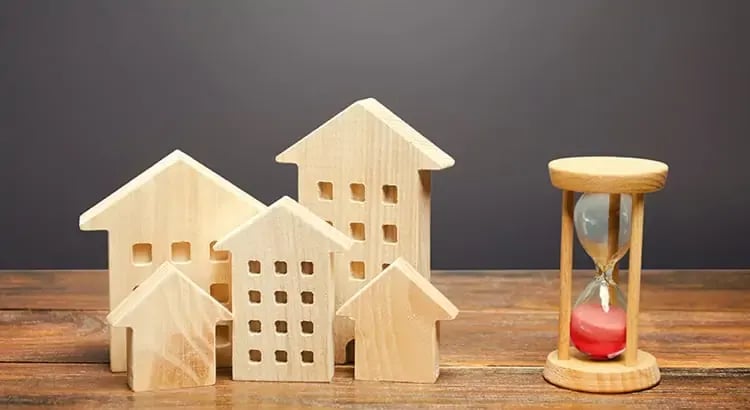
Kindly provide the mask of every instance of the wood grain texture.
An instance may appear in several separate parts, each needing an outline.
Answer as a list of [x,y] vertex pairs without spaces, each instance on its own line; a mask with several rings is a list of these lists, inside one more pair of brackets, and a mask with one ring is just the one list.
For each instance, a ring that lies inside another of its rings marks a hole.
[[626,393],[638,391],[653,387],[660,381],[660,371],[655,357],[647,352],[638,351],[636,361],[628,364],[622,356],[610,361],[593,361],[584,354],[576,351],[564,360],[559,358],[557,350],[548,354],[543,373],[544,378],[551,383],[564,388],[579,391],[599,393]]
[[631,235],[630,240],[629,263],[629,274],[627,298],[627,314],[626,337],[625,362],[627,366],[636,366],[639,361],[638,357],[639,353],[639,320],[640,304],[643,243],[644,207],[644,195],[637,193],[632,195]]
[[[213,289],[231,287],[229,255],[216,254],[211,245],[222,236],[263,209],[264,205],[186,154],[178,150],[171,153],[81,215],[79,224],[82,230],[104,230],[109,232],[109,310],[113,309],[142,281],[164,262],[170,261],[180,265],[180,270],[210,294]],[[124,329],[113,329],[111,333],[111,367],[113,371],[126,371],[125,333]],[[232,349],[228,340],[220,343],[227,350]],[[229,353],[222,352],[221,357],[229,357]]]
[[423,383],[434,383],[439,375],[440,361],[436,321],[455,319],[459,310],[403,258],[398,258],[379,275],[361,289],[339,308],[337,315],[347,316],[355,321],[355,338],[357,342],[355,354],[355,378],[359,380],[392,381]]
[[334,363],[333,347],[334,291],[330,262],[333,253],[347,251],[353,244],[351,239],[290,198],[283,197],[218,241],[214,248],[232,252],[232,282],[234,322],[233,331],[233,379],[238,380],[328,382],[333,377]]
[[615,193],[646,193],[658,191],[663,188],[666,182],[668,171],[668,166],[662,162],[646,159],[622,157],[608,157],[574,157],[557,159],[549,162],[548,167],[552,185],[562,190],[568,190],[578,192]]
[[[277,156],[277,162],[297,164],[298,168],[298,197],[300,203],[341,231],[350,235],[356,241],[351,250],[333,257],[333,268],[336,292],[335,308],[339,307],[398,257],[403,257],[425,276],[430,276],[430,225],[431,171],[440,170],[453,166],[453,159],[375,99],[369,98],[355,102]],[[346,347],[354,338],[353,322],[345,317],[337,317],[334,324],[335,354],[337,363],[346,362]]]
[[570,326],[572,303],[573,242],[574,234],[574,191],[562,191],[562,202],[560,252],[560,269],[558,333],[558,350],[560,358],[567,359],[570,353]]
[[211,385],[216,381],[216,347],[215,330],[217,322],[232,320],[232,315],[226,308],[169,262],[165,262],[124,299],[107,317],[107,321],[115,328],[127,328],[127,359],[128,385],[135,391],[152,391]]
[[308,407],[323,408],[442,408],[495,407],[528,409],[551,408],[599,409],[606,408],[650,409],[696,409],[745,408],[750,404],[750,369],[730,369],[699,371],[665,369],[662,381],[657,388],[627,395],[609,395],[582,393],[557,388],[543,381],[540,368],[444,368],[442,375],[436,384],[381,383],[354,381],[352,368],[338,368],[332,384],[248,382],[240,383],[231,381],[228,372],[219,375],[216,385],[191,389],[140,394],[130,392],[125,386],[125,374],[111,374],[104,365],[0,364],[0,405],[17,406],[38,406],[53,405],[65,408],[159,408],[175,406],[194,408],[273,408],[280,409]]

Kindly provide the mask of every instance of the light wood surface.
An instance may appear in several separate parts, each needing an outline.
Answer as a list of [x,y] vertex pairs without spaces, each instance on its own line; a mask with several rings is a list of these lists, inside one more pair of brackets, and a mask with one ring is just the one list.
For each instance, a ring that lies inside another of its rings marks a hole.
[[660,372],[655,358],[651,354],[638,350],[636,362],[626,365],[622,356],[610,361],[592,361],[579,352],[575,351],[568,360],[558,359],[557,351],[553,351],[548,355],[543,374],[547,381],[558,386],[573,390],[600,393],[621,393],[639,391],[655,386],[660,381]]
[[[81,230],[105,230],[109,232],[109,308],[114,309],[132,290],[164,262],[169,261],[178,265],[179,269],[206,291],[224,299],[221,294],[231,287],[229,256],[211,251],[213,242],[263,209],[264,205],[181,151],[174,151],[80,216]],[[126,332],[122,329],[112,329],[110,355],[112,371],[126,371]],[[231,365],[231,342],[227,339],[218,341],[220,357],[225,359],[220,365]],[[226,306],[230,307],[231,300],[223,300]]]
[[574,236],[574,192],[563,190],[562,196],[561,236],[560,245],[560,267],[559,300],[558,339],[558,349],[561,360],[569,358],[570,341],[570,326],[572,303],[572,283]]
[[347,316],[355,321],[355,338],[357,345],[355,352],[355,378],[359,380],[434,383],[438,377],[440,368],[439,345],[436,325],[437,321],[454,319],[458,314],[458,309],[403,258],[399,258],[340,307],[336,315]]
[[620,193],[647,193],[657,191],[664,187],[668,172],[668,166],[661,162],[647,159],[623,157],[571,157],[552,160],[548,166],[552,185],[562,190],[569,190],[577,192]]
[[631,232],[629,262],[629,275],[627,299],[626,349],[625,350],[625,363],[629,366],[636,366],[639,361],[638,359],[640,298],[641,288],[641,273],[643,238],[644,208],[644,198],[643,194],[633,194],[632,199]]
[[352,240],[288,197],[283,197],[228,234],[215,245],[216,249],[231,251],[232,256],[234,325],[233,330],[233,380],[329,382],[333,376],[334,366],[333,346],[334,292],[330,262],[332,252],[341,252],[351,248]]
[[[374,98],[369,98],[355,102],[277,156],[277,162],[298,164],[298,198],[299,202],[343,232],[356,240],[350,251],[334,255],[333,268],[336,292],[335,307],[339,307],[398,257],[403,257],[420,272],[428,277],[430,273],[430,217],[431,171],[440,170],[453,166],[454,160]],[[336,363],[347,362],[347,347],[353,343],[354,335],[353,323],[347,318],[337,317],[334,325]]]
[[[544,381],[541,371],[548,353],[556,347],[560,270],[432,272],[431,282],[462,311],[456,320],[441,323],[441,376],[435,384],[413,384],[354,381],[352,367],[338,367],[332,383],[294,383],[232,382],[230,369],[220,369],[215,386],[161,392],[133,393],[127,387],[127,375],[108,371],[108,338],[105,317],[108,309],[107,272],[102,270],[0,271],[0,405],[34,407],[53,405],[63,408],[164,408],[171,405],[195,408],[315,407],[320,408],[422,408],[434,406],[472,408],[576,408],[697,409],[746,408],[750,400],[750,362],[747,357],[750,346],[750,270],[644,270],[642,274],[640,346],[658,357],[663,380],[655,388],[626,395],[588,394],[559,388]],[[590,279],[590,269],[573,272],[573,288],[582,288]],[[628,273],[623,271],[623,283],[627,282]]]
[[[621,194],[617,193],[609,194],[608,237],[609,256],[611,257],[616,254],[619,247],[620,216],[621,212]],[[619,285],[619,261],[613,266],[612,277],[613,281]],[[610,289],[610,299],[611,303],[616,304],[617,302],[613,289]]]
[[217,321],[231,320],[232,316],[230,312],[169,262],[165,262],[121,302],[106,318],[113,327],[127,328],[128,371],[128,385],[136,392],[214,385],[216,376],[215,328]]

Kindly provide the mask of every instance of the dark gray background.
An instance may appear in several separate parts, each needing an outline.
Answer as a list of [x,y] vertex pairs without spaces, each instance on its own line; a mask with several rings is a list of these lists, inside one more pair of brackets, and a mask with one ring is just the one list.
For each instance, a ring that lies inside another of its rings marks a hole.
[[[439,269],[508,268],[555,268],[559,259],[559,192],[548,183],[546,163],[555,157],[584,154],[613,154],[651,157],[667,162],[672,168],[666,190],[647,197],[644,265],[648,268],[750,267],[750,190],[746,160],[750,147],[750,1],[469,1],[465,0],[250,2],[166,1],[0,1],[0,268],[102,268],[106,266],[106,233],[78,232],[78,215],[175,148],[181,148],[267,204],[286,193],[296,197],[296,167],[274,163],[275,155],[356,99],[375,96],[456,159],[456,166],[434,176],[433,265]],[[591,267],[583,252],[576,253],[578,267]]]

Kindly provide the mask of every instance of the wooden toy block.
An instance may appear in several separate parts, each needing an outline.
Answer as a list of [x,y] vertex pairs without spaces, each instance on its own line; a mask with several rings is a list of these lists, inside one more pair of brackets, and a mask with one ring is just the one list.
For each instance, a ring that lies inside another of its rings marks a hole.
[[[334,255],[333,268],[336,291],[336,308],[341,305],[398,257],[403,257],[426,277],[430,277],[430,215],[431,171],[453,167],[454,160],[375,99],[369,98],[354,103],[276,157],[278,162],[298,164],[298,197],[300,203],[341,231],[346,233],[356,241],[350,251]],[[347,351],[352,352],[354,336],[353,323],[348,318],[337,317],[334,326],[336,364],[347,362]]]
[[[227,307],[231,306],[230,292],[231,282],[229,255],[225,252],[218,252],[213,249],[213,243],[238,225],[264,209],[264,205],[181,151],[174,151],[80,216],[80,229],[85,230],[109,230],[109,289],[110,309],[114,309],[133,289],[153,272],[155,267],[166,261],[172,262],[200,287],[210,293]],[[117,372],[126,370],[126,334],[124,329],[110,329],[110,370]],[[220,325],[217,331],[222,338],[218,343],[219,366],[231,366],[231,344],[228,338],[230,323]]]
[[355,352],[355,380],[390,381],[424,383],[434,383],[439,375],[439,349],[436,321],[454,319],[459,312],[455,306],[420,274],[404,258],[399,258],[355,294],[337,311],[338,315],[346,316],[354,320],[357,345]]
[[215,324],[219,321],[231,320],[231,313],[172,264],[165,262],[124,299],[107,317],[109,323],[116,328],[127,328],[128,374],[128,384],[134,392],[213,385],[216,378]]
[[231,252],[233,268],[233,311],[235,316],[233,331],[233,380],[329,382],[333,378],[334,364],[333,349],[334,287],[330,262],[332,253],[348,250],[352,245],[351,239],[290,198],[285,196],[221,239],[214,248]]

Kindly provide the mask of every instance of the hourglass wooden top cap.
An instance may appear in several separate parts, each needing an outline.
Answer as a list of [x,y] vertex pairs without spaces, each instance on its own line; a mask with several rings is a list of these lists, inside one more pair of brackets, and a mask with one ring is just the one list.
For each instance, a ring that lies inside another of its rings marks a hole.
[[668,172],[668,166],[662,162],[647,159],[624,157],[574,157],[557,159],[550,162],[548,166],[552,185],[560,189],[579,192],[618,193],[646,193],[658,191],[664,187]]

